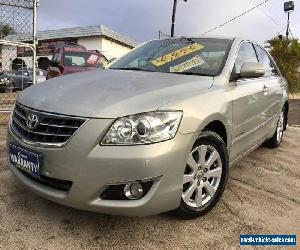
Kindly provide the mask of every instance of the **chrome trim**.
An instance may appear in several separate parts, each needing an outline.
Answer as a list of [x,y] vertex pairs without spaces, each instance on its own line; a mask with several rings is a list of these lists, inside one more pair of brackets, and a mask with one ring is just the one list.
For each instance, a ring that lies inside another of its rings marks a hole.
[[16,105],[18,105],[29,111],[39,113],[41,114],[54,116],[64,118],[68,118],[71,119],[69,118],[77,119],[86,120],[89,118],[85,117],[82,117],[69,115],[65,115],[56,113],[49,112],[38,110],[33,109],[23,105],[17,102],[16,101]]
[[140,182],[144,183],[142,182],[156,181],[162,178],[163,175],[159,175],[159,176],[150,177],[136,180],[130,180],[124,181],[112,182],[106,183],[105,186],[112,186],[125,184],[132,183]]
[[229,165],[230,166],[238,161],[242,159],[251,152],[258,148],[261,144],[262,145],[263,142],[267,140],[267,137],[264,137],[264,138],[260,140],[260,141],[245,152],[230,162]]
[[14,112],[20,117],[26,121],[27,120],[26,117],[25,118],[22,114],[18,113],[20,112],[15,109],[13,109],[13,113]]
[[19,123],[19,121],[13,120],[13,122],[14,122],[18,125],[23,129],[31,133],[32,133],[40,135],[51,136],[64,137],[68,137],[72,135],[61,134],[57,134],[45,133],[39,132],[25,128],[22,124]]
[[[62,143],[51,143],[35,142],[29,141],[17,132],[14,128],[12,124],[13,118],[13,114],[15,111],[15,106],[13,107],[10,118],[9,127],[10,134],[15,138],[13,139],[19,140],[25,144],[35,147],[54,148],[61,148],[67,145],[72,138],[78,133],[79,129],[83,127],[88,121],[90,119],[82,117],[70,116],[58,114],[42,111],[32,109],[25,106],[19,103],[14,104],[18,105],[27,110],[33,112],[39,113],[44,115],[55,116],[60,118],[75,119],[79,119],[84,121],[81,126],[79,126],[75,132],[71,135],[66,135],[70,138],[68,140]],[[49,136],[59,136],[57,135],[49,134]],[[22,117],[18,114],[20,117],[24,118],[23,114]],[[33,131],[28,131],[31,132]],[[48,134],[43,134],[46,135]]]
[[65,128],[78,129],[78,127],[65,125],[58,125],[46,123],[39,123],[39,125],[46,126],[54,127],[59,128]]

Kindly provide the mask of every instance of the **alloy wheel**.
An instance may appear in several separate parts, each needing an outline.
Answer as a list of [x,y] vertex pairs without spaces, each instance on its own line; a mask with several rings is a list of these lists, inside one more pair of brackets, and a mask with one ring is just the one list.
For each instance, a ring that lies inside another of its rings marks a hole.
[[284,114],[282,111],[279,115],[279,118],[277,128],[277,132],[276,130],[277,136],[277,142],[280,143],[281,143],[283,137],[284,125]]
[[197,147],[189,154],[186,165],[183,182],[183,188],[182,199],[185,203],[187,205],[194,208],[199,208],[207,204],[214,196],[219,186],[222,174],[222,161],[219,153],[213,146],[209,145],[202,145]]

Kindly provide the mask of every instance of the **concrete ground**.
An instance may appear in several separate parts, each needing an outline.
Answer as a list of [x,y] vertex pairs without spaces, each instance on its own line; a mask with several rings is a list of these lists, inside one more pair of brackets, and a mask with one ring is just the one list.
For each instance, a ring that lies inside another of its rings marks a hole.
[[7,165],[5,144],[6,130],[0,125],[0,249],[122,249],[234,249],[239,248],[239,234],[297,234],[298,242],[300,234],[300,150],[300,128],[289,128],[285,135],[282,146],[275,150],[264,148],[259,148],[243,160],[231,168],[229,182],[223,197],[214,210],[202,218],[186,221],[174,218],[167,214],[160,215],[144,218],[135,218],[111,216],[80,211],[58,205],[42,198],[25,189],[11,174]]

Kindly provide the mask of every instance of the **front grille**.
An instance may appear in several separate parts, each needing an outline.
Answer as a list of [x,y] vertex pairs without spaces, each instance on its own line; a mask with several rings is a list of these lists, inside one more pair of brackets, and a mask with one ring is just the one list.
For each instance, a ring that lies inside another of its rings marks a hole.
[[33,181],[45,186],[55,189],[60,191],[69,192],[71,188],[73,183],[70,181],[56,179],[44,176],[41,175],[39,179],[33,177],[29,174],[24,171],[19,170],[20,172]]
[[[11,126],[14,132],[20,137],[30,143],[37,144],[52,146],[61,146],[67,142],[71,137],[85,121],[84,119],[58,115],[38,111],[27,108],[17,103],[13,111]],[[32,125],[36,126],[28,126],[28,119],[30,115],[34,115],[38,118],[38,122]]]

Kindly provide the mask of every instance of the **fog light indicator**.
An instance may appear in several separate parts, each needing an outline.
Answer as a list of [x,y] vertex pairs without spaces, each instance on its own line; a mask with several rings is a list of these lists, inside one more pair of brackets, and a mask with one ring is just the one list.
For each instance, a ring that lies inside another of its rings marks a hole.
[[141,184],[139,183],[129,183],[128,185],[127,183],[124,189],[124,193],[127,198],[132,199],[132,200],[141,198],[143,194],[143,188]]

